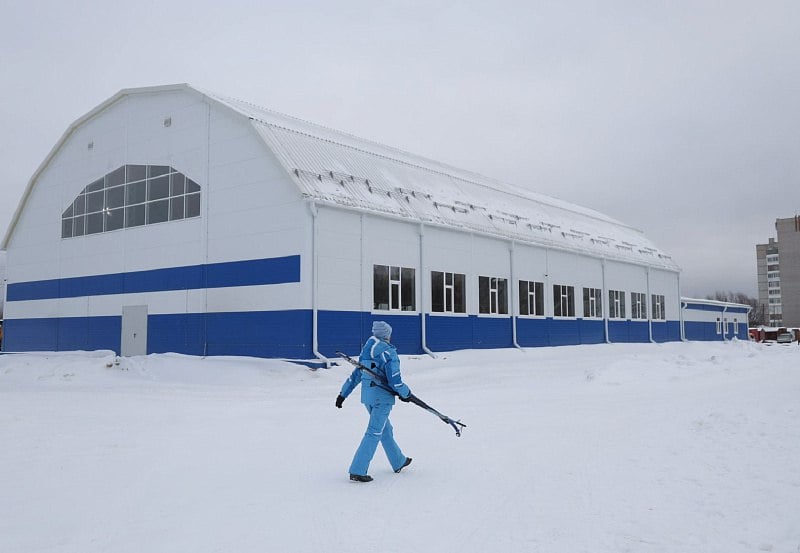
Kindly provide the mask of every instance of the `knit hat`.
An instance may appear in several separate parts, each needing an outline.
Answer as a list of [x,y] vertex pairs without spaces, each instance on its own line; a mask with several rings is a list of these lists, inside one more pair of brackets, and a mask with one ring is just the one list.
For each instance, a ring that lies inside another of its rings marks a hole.
[[372,334],[377,338],[385,340],[390,338],[392,331],[392,327],[387,323],[383,321],[374,321],[372,328]]

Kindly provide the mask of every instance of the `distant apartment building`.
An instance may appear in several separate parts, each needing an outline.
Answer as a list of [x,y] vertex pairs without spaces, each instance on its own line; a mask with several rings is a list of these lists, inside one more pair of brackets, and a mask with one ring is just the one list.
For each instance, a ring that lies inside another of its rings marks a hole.
[[758,289],[758,309],[765,314],[767,325],[774,326],[800,327],[800,215],[795,217],[776,220],[777,239],[770,238],[767,244],[756,244]]

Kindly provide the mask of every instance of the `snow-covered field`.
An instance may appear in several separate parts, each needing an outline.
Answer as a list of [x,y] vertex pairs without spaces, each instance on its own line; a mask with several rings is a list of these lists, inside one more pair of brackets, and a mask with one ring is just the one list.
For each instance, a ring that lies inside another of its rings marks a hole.
[[403,357],[404,379],[420,398],[469,426],[461,438],[435,417],[413,405],[397,404],[392,416],[398,443],[415,462],[400,474],[393,474],[380,448],[370,469],[374,483],[350,483],[346,471],[367,420],[356,393],[338,411],[333,402],[350,367],[315,371],[280,361],[245,358],[199,358],[167,354],[127,359],[114,366],[111,352],[0,355],[0,552],[64,552],[199,553],[210,552],[564,552],[800,552],[800,347],[735,343],[622,344],[517,350],[454,352],[438,358]]

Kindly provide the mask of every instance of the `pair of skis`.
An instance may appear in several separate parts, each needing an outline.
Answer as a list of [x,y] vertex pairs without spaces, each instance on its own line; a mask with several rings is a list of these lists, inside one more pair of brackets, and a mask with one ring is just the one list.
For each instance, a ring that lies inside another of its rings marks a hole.
[[[421,400],[412,393],[407,399],[409,403],[413,403],[438,417],[441,420],[453,428],[457,437],[461,437],[461,430],[467,426],[459,421],[461,420],[454,420],[438,411]],[[352,365],[367,373],[379,382],[372,381],[372,385],[377,386],[395,395],[399,395],[387,385],[385,379],[379,374],[372,369],[365,366],[358,361],[353,359],[343,352],[337,351],[336,353]]]

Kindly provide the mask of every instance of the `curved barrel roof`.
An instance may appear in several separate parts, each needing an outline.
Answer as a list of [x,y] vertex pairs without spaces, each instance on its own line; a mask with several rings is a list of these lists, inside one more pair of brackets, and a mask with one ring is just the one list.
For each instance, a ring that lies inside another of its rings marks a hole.
[[4,240],[6,246],[20,212],[38,175],[76,128],[117,101],[129,95],[181,91],[202,95],[213,103],[230,109],[249,120],[268,148],[273,152],[304,196],[317,202],[518,241],[676,271],[680,270],[670,255],[659,249],[638,230],[599,212],[381,144],[273,111],[247,102],[225,97],[184,84],[124,89],[76,121],[70,126],[31,179]]
[[204,92],[208,96],[248,117],[269,148],[273,151],[305,196],[321,202],[519,241],[672,270],[680,270],[671,257],[659,249],[638,230],[596,211],[560,200],[368,140],[272,111],[249,103]]

